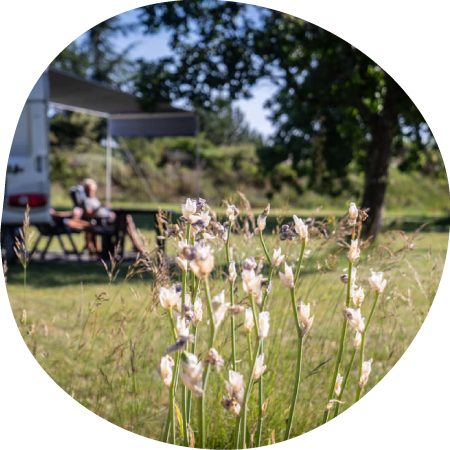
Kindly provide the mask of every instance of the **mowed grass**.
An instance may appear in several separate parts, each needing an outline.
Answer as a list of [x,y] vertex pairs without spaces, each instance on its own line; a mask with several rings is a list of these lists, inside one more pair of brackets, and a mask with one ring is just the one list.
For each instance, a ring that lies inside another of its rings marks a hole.
[[[26,343],[43,369],[73,398],[100,416],[126,429],[153,439],[161,439],[168,409],[168,392],[157,372],[158,363],[166,348],[173,343],[166,312],[160,307],[152,273],[143,273],[124,282],[127,267],[122,267],[116,281],[110,284],[102,264],[79,265],[75,264],[56,265],[31,263],[27,276],[28,282],[24,298],[22,269],[17,265],[7,272],[7,288],[14,315]],[[403,250],[406,242],[399,234],[389,233],[380,239],[377,246],[363,250],[358,264],[358,281],[366,290],[366,300],[361,310],[366,318],[374,299],[366,281],[370,268],[384,271],[389,282],[377,308],[366,339],[366,360],[373,356],[374,362],[365,394],[386,375],[411,343],[424,320],[432,303],[441,277],[448,241],[448,233],[421,233],[412,250]],[[347,264],[347,251],[332,242],[324,244],[312,237],[308,246],[311,253],[305,261],[296,292],[299,300],[311,303],[311,310],[315,317],[313,326],[305,341],[301,388],[291,436],[300,435],[320,425],[329,390],[342,322],[342,307],[345,300],[345,287],[339,278]],[[273,429],[276,442],[282,440],[295,376],[296,332],[288,292],[280,283],[277,275],[266,307],[271,313],[269,337],[264,341],[266,372],[263,377],[265,397],[269,399],[263,427],[263,445],[270,442]],[[225,368],[211,376],[207,394],[207,447],[212,448],[231,448],[235,418],[220,405],[230,365],[230,322],[228,316],[219,330],[216,348],[226,361]],[[238,264],[247,256],[264,257],[257,237],[249,240],[232,235],[234,258]],[[246,337],[242,315],[236,318],[238,370],[247,376],[249,370]],[[212,295],[228,289],[224,276],[224,250],[219,247],[216,251],[217,266],[211,283]],[[273,235],[266,238],[270,254],[279,244],[287,254],[289,263],[294,264],[299,252],[298,242],[281,242]],[[353,405],[357,386],[357,366],[355,362],[340,412]],[[206,307],[203,320],[199,328],[199,354],[204,356],[208,334]],[[351,353],[354,334],[352,329],[348,335],[342,367],[346,370]],[[248,424],[250,429],[257,418],[256,387],[254,387]],[[239,277],[237,303],[248,305]],[[192,426],[196,432],[196,402],[194,402]],[[180,272],[172,265],[172,281],[176,281]],[[23,308],[27,312],[26,324],[20,321]],[[168,254],[174,255],[174,242],[169,242]],[[179,387],[177,394],[178,405],[181,397]],[[169,255],[167,265],[173,264]]]

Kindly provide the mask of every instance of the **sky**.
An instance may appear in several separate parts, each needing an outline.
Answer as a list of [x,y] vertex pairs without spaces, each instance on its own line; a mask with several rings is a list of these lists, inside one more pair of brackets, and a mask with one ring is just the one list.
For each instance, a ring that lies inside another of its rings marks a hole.
[[[125,37],[121,36],[114,39],[114,44],[119,52],[123,51],[132,44],[133,46],[129,54],[132,59],[143,58],[147,60],[154,60],[158,58],[171,55],[171,50],[168,44],[170,36],[170,32],[164,31],[154,35],[146,35],[140,30],[136,30]],[[243,111],[250,126],[255,129],[265,137],[267,137],[275,130],[268,118],[268,111],[263,108],[265,101],[272,96],[275,91],[275,86],[266,80],[260,80],[252,90],[253,98],[238,100],[232,103]],[[120,15],[119,17],[123,23],[133,23],[137,21],[138,14],[137,10],[132,10]],[[83,36],[77,39],[83,40]]]

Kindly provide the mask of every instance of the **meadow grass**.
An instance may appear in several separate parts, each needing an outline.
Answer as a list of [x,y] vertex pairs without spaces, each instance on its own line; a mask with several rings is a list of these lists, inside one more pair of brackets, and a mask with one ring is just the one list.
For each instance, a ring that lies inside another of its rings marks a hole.
[[[159,360],[172,340],[171,331],[167,324],[167,312],[160,307],[158,293],[155,287],[155,271],[148,270],[126,280],[127,267],[121,266],[116,280],[111,284],[101,264],[71,264],[59,265],[30,263],[27,273],[27,319],[21,321],[23,273],[18,266],[9,268],[7,275],[7,288],[13,312],[25,341],[37,361],[62,389],[83,405],[105,419],[126,429],[153,439],[162,439],[169,402],[168,391],[157,372]],[[362,250],[357,281],[366,288],[366,309],[374,301],[374,294],[369,292],[367,281],[370,268],[384,271],[388,284],[375,313],[366,343],[365,354],[375,360],[365,394],[385,376],[411,343],[426,316],[434,298],[442,272],[448,240],[447,233],[423,233],[417,238],[413,250],[395,252],[405,247],[405,240],[400,233],[390,232],[380,237],[378,245]],[[301,384],[291,438],[321,425],[338,346],[346,286],[340,282],[340,275],[348,263],[345,250],[332,241],[325,245],[312,237],[308,248],[312,251],[305,260],[296,293],[298,299],[310,304],[315,318],[313,326],[305,341]],[[270,312],[270,332],[264,343],[266,371],[264,375],[264,393],[268,403],[262,434],[262,445],[283,440],[295,373],[296,332],[288,291],[277,281],[268,299],[267,308]],[[236,418],[219,405],[231,363],[230,326],[227,318],[221,326],[215,347],[225,359],[225,368],[211,374],[206,399],[208,448],[231,448]],[[233,234],[231,245],[237,265],[247,256],[265,257],[256,237],[249,240]],[[242,374],[249,371],[246,334],[243,328],[243,315],[236,317],[237,368]],[[216,267],[210,282],[213,296],[223,289],[228,293],[228,284],[223,275],[227,270],[224,250],[216,250]],[[270,254],[279,244],[292,264],[298,256],[299,242],[280,242],[274,234],[265,238]],[[355,363],[348,383],[341,412],[353,404],[358,383],[358,367]],[[198,328],[198,356],[205,357],[208,328],[205,318]],[[180,274],[170,255],[175,255],[175,244],[169,240],[166,276],[176,278]],[[248,424],[249,432],[257,419],[258,404],[255,386],[250,401]],[[351,357],[353,332],[344,349],[342,367],[346,368]],[[236,304],[247,304],[239,282]],[[181,405],[181,388],[177,390],[176,404]],[[195,432],[198,423],[194,420],[191,424]],[[183,431],[178,423],[178,435]]]

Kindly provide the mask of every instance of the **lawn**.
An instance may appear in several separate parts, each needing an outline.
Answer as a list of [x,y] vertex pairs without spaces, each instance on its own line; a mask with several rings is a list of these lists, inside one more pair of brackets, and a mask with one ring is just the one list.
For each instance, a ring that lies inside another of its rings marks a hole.
[[[45,371],[73,398],[100,416],[126,429],[150,438],[161,439],[168,410],[168,391],[158,374],[158,363],[172,339],[166,311],[159,305],[157,288],[160,282],[151,263],[148,270],[127,279],[127,266],[121,266],[116,280],[110,283],[102,264],[58,264],[30,263],[27,274],[27,287],[23,289],[23,272],[19,266],[10,267],[7,274],[7,289],[16,320],[28,347]],[[398,233],[387,231],[373,247],[362,249],[358,267],[358,281],[367,291],[362,310],[366,317],[374,299],[367,282],[370,269],[383,270],[388,281],[366,339],[366,356],[375,359],[365,393],[374,387],[390,370],[413,340],[431,306],[441,277],[448,241],[448,233],[423,232],[417,238],[412,249],[405,250],[406,240]],[[312,237],[307,247],[312,251],[304,262],[296,292],[298,298],[310,304],[315,323],[305,340],[301,383],[292,436],[304,433],[320,425],[326,402],[339,340],[346,286],[339,281],[347,262],[347,252],[332,239],[328,242]],[[266,371],[263,377],[265,398],[269,398],[264,423],[262,445],[282,440],[294,378],[296,335],[288,292],[280,283],[276,274],[273,289],[269,296],[267,308],[271,315],[269,336],[264,342]],[[220,406],[230,365],[230,322],[227,316],[219,331],[216,347],[225,360],[225,368],[211,374],[207,397],[208,433],[207,447],[212,448],[232,448],[231,439],[235,422],[234,416]],[[232,246],[239,273],[241,260],[250,255],[263,259],[264,255],[258,239],[232,235]],[[246,335],[241,314],[236,319],[238,370],[245,374],[249,371]],[[216,248],[216,265],[211,284],[212,296],[229,287],[222,274],[226,269],[223,245]],[[290,264],[294,264],[299,254],[299,241],[281,241],[269,232],[266,239],[269,252],[280,244]],[[179,272],[171,257],[175,252],[175,243],[170,240],[162,274],[175,281]],[[353,404],[357,385],[357,363],[352,371],[341,412]],[[198,354],[205,355],[207,334],[206,311],[198,330]],[[250,403],[249,430],[257,418],[256,385]],[[344,350],[343,367],[347,367],[352,351],[353,329]],[[242,290],[242,283],[238,277],[237,303],[247,305],[248,300]],[[191,425],[196,433],[196,414]],[[179,387],[176,402],[181,403]]]

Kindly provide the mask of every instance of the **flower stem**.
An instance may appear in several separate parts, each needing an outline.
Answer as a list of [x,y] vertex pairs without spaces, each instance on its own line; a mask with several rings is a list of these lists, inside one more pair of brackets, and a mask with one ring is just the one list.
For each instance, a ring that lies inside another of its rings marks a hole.
[[[200,420],[199,432],[200,436],[200,448],[206,448],[206,419],[205,415],[206,411],[206,393],[210,370],[211,365],[207,364],[203,374],[203,389],[204,393],[200,400],[200,412],[199,416]],[[216,330],[212,305],[210,292],[209,281],[207,277],[205,279],[205,285],[207,304],[210,322],[210,334],[209,349],[213,348],[216,334]]]
[[294,281],[294,285],[297,283],[300,273],[305,250],[306,246],[306,239],[303,239],[302,241],[302,245],[300,257],[298,263],[295,274]]
[[260,229],[259,235],[260,239],[263,249],[265,256],[270,267],[271,263],[271,259],[268,253],[264,240],[263,235],[263,233]]
[[251,366],[253,362],[252,350],[251,341],[251,333],[247,333],[248,353],[249,351],[249,365]]
[[253,385],[253,374],[258,354],[260,353],[261,349],[262,341],[259,341],[255,352],[255,356],[251,365],[248,382],[245,391],[244,396],[243,415],[241,424],[242,432],[242,449],[246,449],[247,437],[247,430],[246,426],[247,418],[247,406],[250,395]]
[[[192,393],[189,389],[187,395],[187,409],[186,413],[187,417],[187,423],[189,426],[190,422],[191,414],[192,396]],[[193,292],[193,296],[191,300],[193,304],[197,296],[199,289],[200,283],[200,279],[196,279],[195,286]],[[193,330],[194,338],[194,339],[192,351],[193,354],[196,354],[197,339],[198,331],[198,327],[194,327],[194,332]],[[191,277],[194,279],[194,276]]]
[[[332,381],[327,401],[327,404],[333,398],[334,390],[342,358],[343,350],[346,336],[347,328],[347,320],[344,316],[342,328],[339,348],[334,370]],[[350,302],[352,279],[352,270],[353,264],[349,261],[347,290],[346,307],[350,306]],[[328,421],[329,415],[329,410],[325,409],[322,423],[324,424]]]
[[370,323],[376,307],[377,305],[380,294],[376,293],[375,299],[370,313],[366,323],[364,332],[361,339],[360,358],[359,376],[358,383],[358,387],[356,397],[356,402],[360,399],[363,388],[363,387],[360,386],[359,382],[361,378],[362,372],[362,368],[364,360],[364,352],[365,338],[367,331],[367,329]]
[[302,352],[302,345],[303,343],[302,332],[298,316],[297,308],[295,298],[295,289],[290,290],[291,298],[291,302],[293,313],[295,320],[297,331],[298,346],[297,355],[296,372],[296,376],[293,395],[292,394],[292,398],[289,416],[287,423],[286,428],[284,439],[287,440],[290,436],[295,409],[296,404],[299,390],[301,374]]
[[290,436],[295,409],[296,404],[300,385],[301,377],[302,352],[303,340],[300,334],[298,337],[297,361],[296,366],[296,375],[290,411],[285,433],[284,440],[289,440]]
[[[232,314],[231,319],[231,336],[232,358],[232,366],[234,371],[236,371],[236,357],[235,334],[235,318]],[[229,245],[231,233],[231,222],[228,230],[226,243],[225,247],[226,251],[227,266],[229,270],[231,260],[230,257],[230,252]],[[232,308],[234,305],[234,289],[233,282],[229,281],[230,293],[230,304]]]
[[[351,370],[353,366],[357,351],[355,348],[352,354],[351,360],[345,376],[342,382],[340,395],[339,396],[337,400],[342,401],[343,396]],[[338,413],[339,415],[340,404],[339,402],[336,402],[333,418],[337,417]]]

